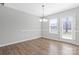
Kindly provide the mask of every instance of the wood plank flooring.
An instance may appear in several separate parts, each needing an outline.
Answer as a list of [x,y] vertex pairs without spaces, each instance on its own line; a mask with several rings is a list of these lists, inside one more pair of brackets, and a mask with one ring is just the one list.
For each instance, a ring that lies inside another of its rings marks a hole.
[[63,42],[54,41],[49,39],[40,38],[38,39],[32,40],[20,43],[7,46],[3,47],[0,48],[0,54],[3,55],[79,55],[79,46],[74,45],[65,43]]

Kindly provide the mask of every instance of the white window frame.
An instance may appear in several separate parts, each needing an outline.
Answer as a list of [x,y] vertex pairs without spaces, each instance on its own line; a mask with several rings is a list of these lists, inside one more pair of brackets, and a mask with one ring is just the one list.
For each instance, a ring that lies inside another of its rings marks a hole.
[[[57,17],[53,17],[53,18],[49,20],[49,33],[56,34],[58,34],[58,18]],[[51,28],[50,21],[54,19],[57,19],[57,30],[55,31],[51,31]]]
[[[61,28],[60,32],[60,36],[61,38],[59,39],[64,39],[71,40],[75,40],[75,16],[73,15],[68,15],[66,16],[60,17],[60,28]],[[72,39],[64,38],[62,38],[62,19],[67,17],[72,17],[73,18],[72,23]]]

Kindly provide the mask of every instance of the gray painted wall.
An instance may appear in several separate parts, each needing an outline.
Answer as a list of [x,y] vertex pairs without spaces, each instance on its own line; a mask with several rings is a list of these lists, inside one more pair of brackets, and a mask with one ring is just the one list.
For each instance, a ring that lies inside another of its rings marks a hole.
[[20,11],[16,10],[6,7],[0,6],[0,46],[3,46],[7,44],[8,46],[8,44],[20,41],[33,39],[38,38],[40,37],[41,33],[40,34],[41,30],[41,23],[39,21],[39,17],[34,16]]
[[[78,44],[79,46],[79,8],[75,8],[73,9],[72,9],[60,12],[61,13],[55,13],[57,14],[50,15],[46,17],[48,20],[52,19],[53,17],[57,17],[58,19],[58,34],[49,33],[49,20],[47,23],[43,23],[42,26],[43,30],[42,28],[43,34],[42,32],[43,36],[44,37],[54,40],[63,41],[75,44]],[[75,33],[74,31],[75,35],[75,40],[61,39],[60,35],[61,33],[61,25],[59,24],[61,24],[60,20],[61,22],[61,17],[65,17],[66,16],[73,16],[74,17],[75,27],[74,26]]]

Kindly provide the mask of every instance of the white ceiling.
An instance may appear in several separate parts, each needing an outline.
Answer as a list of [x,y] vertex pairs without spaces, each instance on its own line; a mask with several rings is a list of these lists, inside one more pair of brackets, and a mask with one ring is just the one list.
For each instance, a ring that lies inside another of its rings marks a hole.
[[45,11],[45,16],[49,15],[62,11],[69,9],[74,8],[79,6],[79,4],[75,3],[77,4],[73,4],[69,3],[71,4],[67,3],[63,4],[65,3],[61,4],[57,3],[44,3],[46,4],[42,3],[5,3],[5,6],[16,9],[22,11],[23,11],[30,14],[37,16],[40,16],[41,17],[43,13],[43,11],[41,5],[45,5],[45,9],[44,13]]

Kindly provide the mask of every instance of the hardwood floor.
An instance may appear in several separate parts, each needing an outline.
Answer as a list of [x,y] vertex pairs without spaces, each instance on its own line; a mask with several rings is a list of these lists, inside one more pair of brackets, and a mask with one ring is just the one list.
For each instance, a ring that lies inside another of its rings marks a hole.
[[74,45],[65,43],[64,42],[60,42],[47,39],[41,38],[33,40],[20,43],[7,46],[3,47],[0,48],[0,54],[3,55],[78,55],[79,53],[79,46]]

